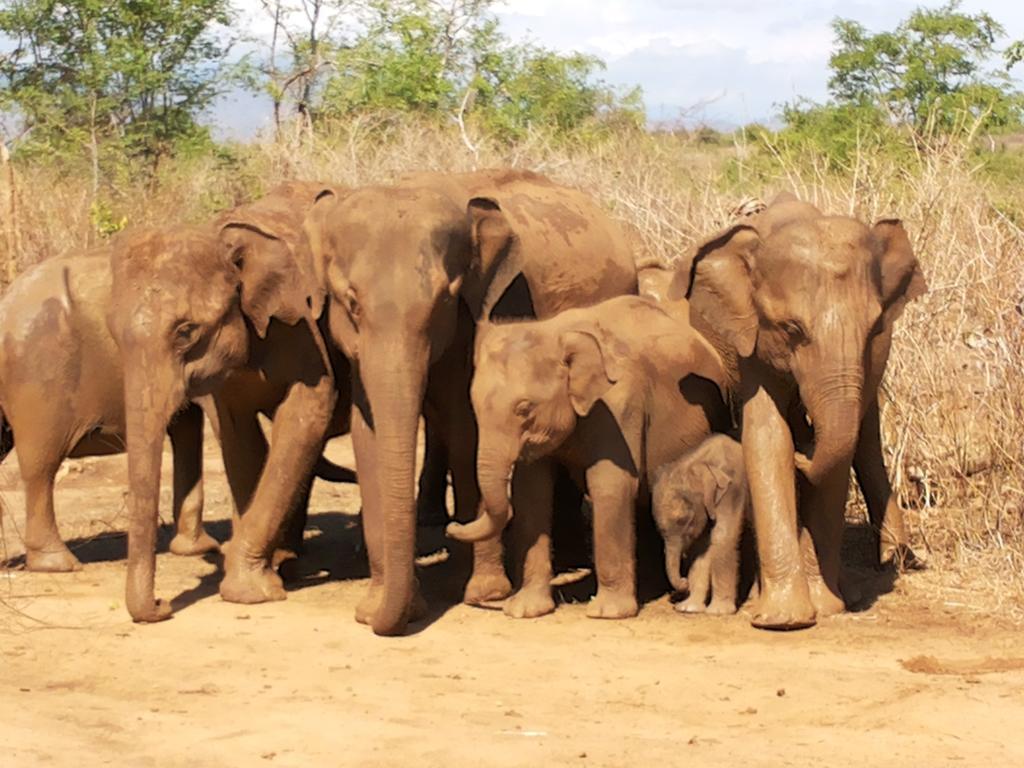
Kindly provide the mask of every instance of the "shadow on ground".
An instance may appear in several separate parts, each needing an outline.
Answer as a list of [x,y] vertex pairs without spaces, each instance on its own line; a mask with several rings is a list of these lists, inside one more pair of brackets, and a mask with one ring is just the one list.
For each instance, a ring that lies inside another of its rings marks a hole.
[[[309,515],[301,558],[282,563],[280,571],[288,592],[299,591],[334,581],[369,579],[369,569],[359,515],[333,511]],[[443,528],[421,528],[418,533],[417,552],[423,556],[416,573],[429,608],[428,616],[411,627],[411,632],[420,632],[462,601],[462,594],[472,568],[472,547],[446,539]],[[896,566],[877,567],[877,534],[868,524],[848,522],[843,538],[843,589],[850,611],[868,611],[880,597],[891,592],[899,575]],[[573,582],[555,587],[556,601],[568,603],[586,602],[595,594],[597,585],[593,570],[590,522],[586,515],[557,515],[553,532],[555,573],[587,569],[591,572]],[[663,567],[662,543],[648,514],[638,515],[638,596],[642,604],[658,599],[670,591]],[[67,545],[83,564],[120,561],[126,558],[126,535],[122,532],[111,532],[88,538],[70,540]],[[199,583],[172,599],[172,608],[177,611],[217,594],[222,572],[222,557],[218,552],[203,556],[221,567],[201,577]],[[744,570],[740,594],[746,595],[754,579],[754,544],[751,537],[745,537],[743,549]],[[230,520],[206,522],[206,530],[221,543],[230,537]],[[162,526],[158,536],[158,552],[165,553],[174,530],[169,526]],[[23,568],[26,562],[23,554],[0,564],[4,568]]]

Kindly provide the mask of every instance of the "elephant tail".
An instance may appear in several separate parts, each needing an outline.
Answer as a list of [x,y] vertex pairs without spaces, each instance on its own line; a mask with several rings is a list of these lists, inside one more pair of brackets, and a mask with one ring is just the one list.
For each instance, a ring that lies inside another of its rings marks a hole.
[[332,462],[322,455],[317,461],[314,470],[315,476],[329,482],[357,484],[358,480],[356,472],[351,469],[337,465]]
[[1,408],[0,411],[0,462],[2,462],[14,447],[14,434],[6,417]]

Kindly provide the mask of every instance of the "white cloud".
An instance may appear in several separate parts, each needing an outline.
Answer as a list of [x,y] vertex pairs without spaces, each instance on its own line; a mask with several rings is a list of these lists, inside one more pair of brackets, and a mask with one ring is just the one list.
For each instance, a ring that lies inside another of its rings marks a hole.
[[[579,50],[600,56],[607,62],[606,80],[621,84],[639,84],[644,88],[647,104],[654,116],[670,116],[692,106],[711,102],[704,111],[706,120],[736,123],[769,118],[775,111],[774,105],[803,95],[818,99],[826,97],[827,63],[834,42],[830,23],[835,17],[855,18],[870,29],[890,29],[919,5],[938,7],[945,0],[790,0],[784,4],[746,0],[562,0],[557,4],[542,0],[507,0],[498,10],[505,29],[516,37],[528,34],[542,44],[561,50]],[[1017,2],[982,2],[970,0],[962,5],[966,12],[986,11],[1005,25],[1011,38],[1024,37],[1024,4]]]

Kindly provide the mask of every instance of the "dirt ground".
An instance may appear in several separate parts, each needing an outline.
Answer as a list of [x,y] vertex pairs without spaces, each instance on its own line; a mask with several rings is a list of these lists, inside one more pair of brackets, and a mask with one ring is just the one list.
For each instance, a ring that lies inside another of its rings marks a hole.
[[[533,621],[508,620],[500,611],[453,605],[452,561],[421,573],[434,612],[406,638],[380,639],[351,618],[367,581],[359,543],[357,494],[351,486],[316,485],[308,534],[309,575],[292,586],[287,602],[257,606],[228,605],[217,597],[218,558],[190,559],[159,555],[157,593],[174,601],[175,617],[157,626],[135,626],[123,606],[124,458],[68,461],[57,488],[60,528],[86,567],[76,574],[28,574],[19,565],[24,504],[13,455],[0,470],[6,554],[12,565],[0,575],[0,764],[26,766],[130,765],[135,766],[384,766],[881,765],[1024,765],[1024,646],[1020,627],[970,610],[967,602],[937,590],[934,570],[902,577],[893,587],[880,575],[865,581],[870,607],[799,633],[779,634],[753,630],[742,614],[729,619],[678,616],[664,596],[646,605],[636,620],[603,623],[585,618],[583,604],[563,604],[554,615]],[[219,458],[207,444],[207,498],[211,533],[223,540],[228,535],[229,498]],[[330,446],[335,460],[352,460],[344,439]]]

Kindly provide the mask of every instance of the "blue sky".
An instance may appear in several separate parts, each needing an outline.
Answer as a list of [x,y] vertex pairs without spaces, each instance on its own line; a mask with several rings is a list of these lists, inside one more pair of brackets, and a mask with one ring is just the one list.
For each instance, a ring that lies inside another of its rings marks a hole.
[[[770,120],[776,113],[775,105],[801,95],[822,100],[826,95],[827,61],[832,45],[831,21],[838,16],[855,19],[873,30],[891,29],[917,6],[938,7],[945,3],[932,0],[788,0],[784,3],[762,0],[508,0],[495,8],[504,29],[513,39],[530,38],[549,48],[596,54],[607,63],[604,80],[625,86],[639,84],[643,89],[650,118],[672,120],[684,114],[688,121],[723,126]],[[228,97],[210,116],[224,134],[246,136],[268,123],[269,111],[264,103],[248,98]],[[1024,39],[1024,2],[965,0],[962,6],[966,12],[987,11],[1007,29],[1008,39]],[[257,12],[250,12],[251,25],[258,32],[264,24]],[[242,8],[258,8],[258,0],[239,0]],[[1014,75],[1024,78],[1024,65],[1019,65]]]

